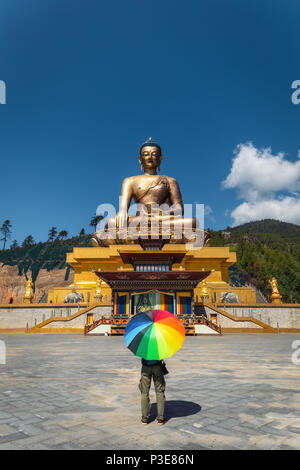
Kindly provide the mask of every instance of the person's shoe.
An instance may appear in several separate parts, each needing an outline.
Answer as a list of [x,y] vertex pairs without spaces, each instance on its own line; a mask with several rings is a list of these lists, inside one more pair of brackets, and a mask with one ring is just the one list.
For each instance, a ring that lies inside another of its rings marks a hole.
[[143,419],[142,417],[141,422],[143,425],[147,425],[148,424],[148,420],[147,419]]
[[157,424],[162,425],[166,422],[165,421],[164,419],[157,419]]

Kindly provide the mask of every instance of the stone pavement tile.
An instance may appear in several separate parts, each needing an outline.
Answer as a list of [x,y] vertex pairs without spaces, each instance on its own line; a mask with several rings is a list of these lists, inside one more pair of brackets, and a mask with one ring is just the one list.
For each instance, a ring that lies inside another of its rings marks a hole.
[[[19,412],[20,410],[27,409],[29,405],[28,404],[26,401],[23,401],[19,400],[15,402],[14,401],[13,406],[16,410],[16,412]],[[26,413],[24,412],[20,411],[23,413]]]
[[[51,450],[78,450],[83,451],[92,450],[87,447],[83,446],[78,446],[80,445],[69,442],[66,442],[58,444],[54,445],[52,445],[48,448]],[[95,449],[93,450],[97,450],[99,449]]]
[[255,426],[246,426],[243,424],[239,424],[241,425],[235,426],[233,427],[234,431],[240,433],[248,435],[262,435],[266,434],[266,433],[260,430],[262,429]]
[[31,416],[33,417],[22,420],[22,422],[24,425],[37,424],[43,423],[45,420],[43,418],[35,416]]
[[296,414],[286,414],[286,415],[275,413],[267,413],[266,416],[267,417],[273,420],[275,420],[279,422],[294,423],[295,421],[299,421],[299,419],[300,413]]
[[288,431],[293,433],[300,434],[300,427],[290,426],[288,426],[287,429]]
[[0,444],[0,451],[3,450],[22,450],[21,448],[12,443],[7,443],[5,444]]
[[12,418],[8,418],[0,419],[0,425],[5,424],[10,424],[14,423],[18,421],[18,418],[14,417],[10,417]]
[[222,427],[221,425],[217,424],[215,425],[211,424],[209,425],[208,425],[204,428],[206,433],[211,433],[218,434],[222,435],[233,436],[237,435],[237,431],[233,428],[227,429],[229,428]]
[[48,412],[48,413],[53,415],[53,413],[57,413],[57,410],[55,406],[45,405],[44,404],[41,408],[35,407],[34,411],[42,412],[44,413]]
[[41,440],[41,444],[42,444],[50,448],[52,448],[57,445],[67,444],[71,441],[72,437],[71,436],[67,436],[61,435],[59,436],[52,436],[51,439],[47,440]]
[[287,429],[288,426],[292,426],[299,427],[299,420],[287,419],[283,418],[285,419],[273,419],[267,424],[271,424],[273,428],[285,430],[283,429]]
[[198,435],[202,434],[207,435],[208,432],[207,432],[205,428],[199,428],[186,424],[177,428],[177,430],[181,433],[185,433],[195,435],[195,436]]
[[61,427],[61,426],[56,424],[55,422],[51,421],[51,422],[39,425],[40,431],[42,433],[51,433],[55,434],[64,432],[66,429]]
[[[23,420],[24,419],[28,419],[32,418],[32,414],[24,411],[21,411],[13,410],[13,414],[14,416]],[[26,409],[26,405],[24,408]]]
[[223,418],[221,418],[217,420],[212,418],[206,417],[202,418],[201,416],[198,421],[193,422],[193,426],[199,427],[203,427],[210,424],[216,424],[217,422],[221,422]]
[[47,418],[52,418],[53,416],[53,414],[51,413],[49,413],[43,410],[42,412],[35,413],[35,416],[40,419],[43,420]]
[[180,447],[180,450],[208,450],[208,448],[200,445],[196,443],[187,443]]
[[266,425],[262,426],[259,428],[260,432],[262,432],[266,434],[269,434],[279,436],[287,437],[289,433],[287,430],[288,429],[279,429],[272,427],[271,423],[270,425]]
[[8,434],[4,436],[0,436],[0,444],[17,441],[17,440],[22,439],[25,437],[28,437],[22,432],[16,432],[14,433]]
[[273,435],[265,435],[261,436],[257,436],[251,437],[250,436],[248,444],[248,448],[254,450],[278,450],[282,444],[285,444],[287,440],[286,438],[281,437]]
[[[111,439],[104,433],[93,433],[95,434],[91,434],[83,436],[77,437],[76,439],[72,439],[72,442],[77,443],[83,446],[97,445],[101,447],[101,443],[105,441],[107,441],[114,444],[114,435]],[[128,440],[127,438],[127,442],[128,444]]]
[[[67,429],[75,427],[82,424],[85,424],[87,421],[86,417],[82,416],[83,417],[79,416],[72,418],[57,417],[53,420],[51,422],[55,421],[55,424]],[[45,429],[47,426],[47,424],[45,424]]]
[[38,444],[31,444],[30,446],[26,447],[22,447],[22,449],[35,450],[52,450],[50,446],[45,445],[41,443],[36,443]]
[[287,439],[285,439],[282,443],[283,445],[288,446],[293,449],[300,450],[300,439],[295,437],[291,437]]
[[248,424],[252,426],[259,427],[267,424],[272,422],[273,420],[270,418],[264,418],[250,415],[242,414],[240,416],[239,414],[240,424],[244,425],[245,423],[246,425]]
[[233,427],[234,426],[239,426],[241,424],[240,420],[233,418],[229,418],[227,419],[218,421],[217,425],[221,427],[227,428],[229,429]]
[[237,448],[241,448],[241,440],[234,436],[230,436],[218,435],[213,433],[211,434],[195,436],[191,435],[189,441],[180,443],[180,449],[183,450],[191,448],[193,445],[195,449],[199,448],[204,447],[211,450],[220,450],[224,448],[230,448],[232,449]]
[[110,439],[105,433],[99,433],[86,436],[77,441],[81,445],[89,447],[96,447],[100,450],[106,442],[106,446],[110,445],[111,448],[116,449],[125,448],[129,448],[130,444],[132,441],[130,436],[115,436]]
[[208,418],[212,419],[216,421],[224,420],[224,419],[233,417],[237,414],[228,412],[224,413],[214,411],[216,410],[208,411],[210,410],[205,410],[204,409],[203,414],[201,410],[201,412],[200,417],[201,415],[201,419]]
[[0,411],[0,419],[8,419],[14,416],[10,413]]
[[[280,443],[277,450],[294,450],[294,448],[290,446],[286,445],[282,443],[281,445]],[[299,450],[298,448],[297,450]]]
[[33,436],[29,436],[23,433],[18,433],[23,435],[18,442],[18,446],[26,447],[27,448],[31,448],[31,446],[39,443],[42,441],[46,441],[48,438],[48,442],[50,441],[53,436],[53,434],[49,432],[49,433],[44,432],[39,435]]
[[81,425],[77,425],[71,428],[67,428],[69,429],[62,432],[67,433],[75,438],[84,437],[95,434],[95,428],[90,428],[89,426],[82,424]]
[[16,429],[10,425],[6,424],[1,424],[0,427],[0,437],[3,436],[10,434],[12,434],[16,432]]
[[41,429],[37,427],[30,424],[23,424],[23,423],[17,427],[17,429],[19,432],[23,432],[29,436],[41,435]]

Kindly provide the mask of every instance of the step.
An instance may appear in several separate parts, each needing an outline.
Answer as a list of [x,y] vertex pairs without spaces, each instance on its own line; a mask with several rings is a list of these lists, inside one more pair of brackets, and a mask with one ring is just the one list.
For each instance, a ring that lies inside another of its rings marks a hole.
[[204,324],[195,324],[195,335],[219,335],[221,334],[217,331]]
[[111,333],[111,325],[109,324],[100,324],[87,333],[87,335],[110,335]]

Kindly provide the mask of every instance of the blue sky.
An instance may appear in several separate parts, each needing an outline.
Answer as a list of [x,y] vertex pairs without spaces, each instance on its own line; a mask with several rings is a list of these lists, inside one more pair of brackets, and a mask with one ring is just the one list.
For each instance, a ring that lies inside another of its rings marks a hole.
[[[13,237],[20,241],[31,233],[37,241],[46,239],[50,227],[55,226],[74,235],[83,227],[89,231],[89,222],[99,204],[105,202],[117,204],[122,178],[140,173],[137,156],[140,144],[150,135],[161,144],[164,156],[162,172],[178,179],[185,203],[200,202],[209,206],[205,227],[219,229],[251,218],[275,215],[284,220],[300,223],[299,188],[300,175],[298,162],[300,107],[291,103],[291,82],[300,78],[298,45],[300,5],[298,1],[236,0],[185,1],[103,0],[2,0],[0,7],[0,80],[6,81],[7,103],[0,106],[0,140],[1,151],[0,220],[10,219],[13,225]],[[285,180],[269,188],[268,183],[282,168]],[[247,163],[251,162],[251,171],[247,171]],[[262,148],[270,148],[266,155]]]

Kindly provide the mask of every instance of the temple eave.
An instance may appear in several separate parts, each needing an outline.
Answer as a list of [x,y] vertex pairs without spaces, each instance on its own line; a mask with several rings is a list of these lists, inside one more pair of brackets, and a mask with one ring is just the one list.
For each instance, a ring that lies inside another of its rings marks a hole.
[[154,288],[178,290],[194,289],[198,283],[205,279],[210,273],[210,271],[183,271],[158,272],[118,271],[104,271],[96,272],[95,274],[107,283],[114,290],[127,288],[134,289],[150,289]]

